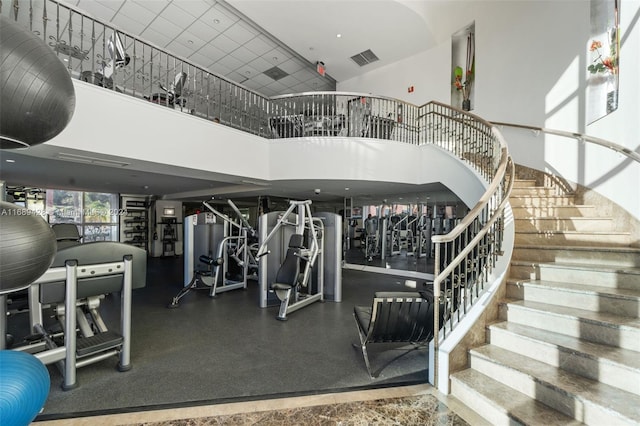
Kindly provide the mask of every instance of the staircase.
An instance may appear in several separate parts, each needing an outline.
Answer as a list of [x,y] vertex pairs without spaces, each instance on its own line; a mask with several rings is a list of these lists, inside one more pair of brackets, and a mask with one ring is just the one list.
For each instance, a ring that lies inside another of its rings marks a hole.
[[600,425],[640,425],[640,248],[631,247],[632,238],[628,233],[616,231],[611,217],[602,217],[600,207],[575,204],[575,195],[558,195],[553,185],[536,186],[536,180],[516,180],[510,201],[514,212],[516,236],[505,300],[500,301],[498,321],[487,326],[486,344],[469,351],[470,368],[451,375],[451,393],[493,425],[570,425],[577,424]]

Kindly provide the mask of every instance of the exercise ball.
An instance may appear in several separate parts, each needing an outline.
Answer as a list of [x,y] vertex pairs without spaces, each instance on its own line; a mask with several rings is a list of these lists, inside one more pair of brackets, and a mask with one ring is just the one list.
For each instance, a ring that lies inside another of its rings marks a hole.
[[47,368],[34,356],[24,352],[8,350],[1,350],[0,355],[0,420],[3,426],[17,426],[29,425],[35,418],[43,407],[48,395],[50,387],[50,378]]
[[0,202],[0,295],[26,288],[37,279],[50,267],[57,249],[55,234],[46,221],[34,212],[16,205],[5,202]]
[[29,30],[20,26],[4,16],[0,16],[0,91],[0,112],[2,116],[0,123],[0,149],[22,148],[46,142],[61,132],[70,121],[75,107],[75,92],[69,73],[54,51]]

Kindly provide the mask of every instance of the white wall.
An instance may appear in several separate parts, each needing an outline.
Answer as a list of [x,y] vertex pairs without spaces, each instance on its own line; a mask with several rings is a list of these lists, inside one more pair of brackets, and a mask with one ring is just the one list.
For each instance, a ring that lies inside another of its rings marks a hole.
[[47,143],[66,148],[183,167],[189,169],[215,172],[243,178],[267,180],[338,179],[422,184],[441,182],[456,192],[461,200],[472,207],[484,191],[480,178],[447,153],[433,146],[420,146],[390,141],[348,138],[297,138],[269,140],[204,120],[127,96],[117,96],[103,89],[75,80],[77,108],[72,120],[62,133]]
[[[587,52],[590,25],[589,0],[543,1],[478,1],[448,3],[456,12],[443,10],[437,19],[426,11],[431,6],[425,2],[424,8],[415,7],[416,13],[423,13],[426,24],[433,25],[438,33],[439,43],[420,55],[339,84],[337,90],[371,92],[399,98],[417,104],[431,100],[449,103],[451,77],[451,35],[475,20],[476,33],[476,69],[474,113],[489,120],[531,125],[583,133],[612,141],[633,151],[640,152],[640,83],[637,77],[640,72],[640,0],[621,0],[620,12],[622,41],[620,61],[620,93],[618,110],[590,125],[585,122],[585,107]],[[640,166],[606,150],[551,136],[533,140],[530,131],[512,131],[505,128],[504,133],[515,161],[531,167],[554,172],[593,189],[615,202],[640,219]],[[408,80],[415,83],[416,91],[413,97],[405,93]]]

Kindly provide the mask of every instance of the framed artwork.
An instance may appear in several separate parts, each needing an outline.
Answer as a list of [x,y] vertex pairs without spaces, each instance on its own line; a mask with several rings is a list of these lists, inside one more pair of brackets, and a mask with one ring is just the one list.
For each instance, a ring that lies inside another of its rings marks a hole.
[[589,124],[616,110],[618,106],[620,60],[619,56],[620,48],[619,13],[619,6],[620,0],[590,0],[591,29],[587,47],[586,112],[586,122]]

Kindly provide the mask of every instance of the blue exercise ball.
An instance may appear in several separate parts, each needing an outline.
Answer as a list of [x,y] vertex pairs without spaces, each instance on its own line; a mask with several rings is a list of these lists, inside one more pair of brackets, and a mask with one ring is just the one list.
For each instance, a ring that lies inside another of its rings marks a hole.
[[0,91],[0,105],[2,105],[2,118],[0,122],[0,149],[22,148],[46,142],[60,133],[70,121],[75,107],[75,90],[69,73],[52,48],[28,29],[21,26],[4,16],[0,16]]
[[43,408],[50,389],[50,378],[47,368],[33,355],[23,352],[8,350],[1,350],[0,355],[0,421],[3,426],[18,426],[29,425]]
[[20,290],[26,288],[45,273],[52,263],[57,250],[56,238],[54,232],[45,220],[34,212],[14,204],[0,201],[0,295]]

